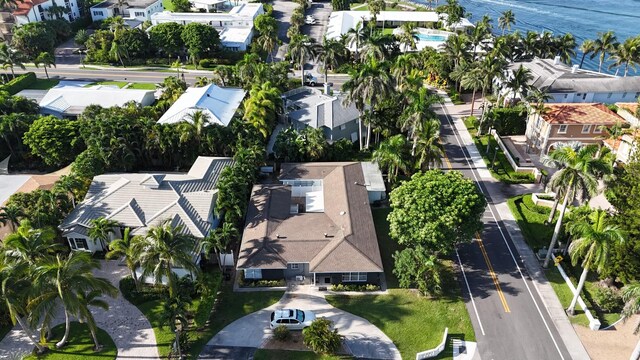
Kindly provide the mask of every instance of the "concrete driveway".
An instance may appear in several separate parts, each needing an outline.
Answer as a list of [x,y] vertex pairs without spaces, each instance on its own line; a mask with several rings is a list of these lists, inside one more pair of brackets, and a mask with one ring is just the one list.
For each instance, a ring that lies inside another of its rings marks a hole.
[[296,292],[287,292],[279,302],[264,309],[248,315],[230,324],[217,334],[208,342],[207,346],[259,347],[271,336],[272,332],[269,328],[270,313],[277,308],[295,308],[314,311],[318,317],[325,317],[332,321],[341,335],[345,336],[345,342],[354,357],[358,358],[379,359],[402,359],[395,345],[382,331],[365,319],[333,307],[321,296],[312,293]]

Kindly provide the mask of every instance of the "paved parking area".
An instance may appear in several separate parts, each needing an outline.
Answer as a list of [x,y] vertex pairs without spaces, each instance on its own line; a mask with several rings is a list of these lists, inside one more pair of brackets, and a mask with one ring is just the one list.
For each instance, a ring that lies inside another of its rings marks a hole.
[[316,24],[312,25],[302,25],[302,33],[309,36],[314,39],[317,43],[321,44],[323,42],[323,38],[326,33],[326,29],[328,24],[330,15],[332,11],[332,5],[328,2],[313,2],[309,8],[306,12],[306,15],[312,15],[316,20]]
[[303,291],[287,292],[279,302],[271,306],[248,315],[230,324],[213,337],[207,345],[214,347],[260,347],[271,336],[272,332],[269,328],[270,313],[277,308],[295,308],[305,310],[312,310],[319,317],[328,318],[345,338],[345,342],[354,357],[370,359],[401,359],[400,355],[395,345],[382,331],[365,319],[333,307],[320,295]]

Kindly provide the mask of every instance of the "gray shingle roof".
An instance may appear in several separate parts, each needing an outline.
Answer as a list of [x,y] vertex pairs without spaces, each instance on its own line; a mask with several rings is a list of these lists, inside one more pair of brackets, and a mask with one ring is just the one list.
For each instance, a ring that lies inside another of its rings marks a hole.
[[305,124],[311,127],[316,128],[323,126],[333,129],[358,118],[359,113],[354,104],[345,107],[342,105],[343,99],[343,95],[329,96],[310,90],[307,92],[299,93],[289,99],[293,104],[294,110],[288,113],[289,118]]
[[229,158],[199,157],[193,165],[188,173],[145,174],[139,173],[98,175],[94,178],[85,198],[65,219],[60,226],[64,233],[73,228],[77,229],[80,227],[89,228],[91,220],[100,217],[105,217],[118,221],[123,226],[132,227],[134,234],[144,234],[148,227],[157,225],[165,219],[171,218],[184,225],[189,234],[202,239],[211,228],[209,219],[217,194],[217,184],[220,174],[224,168],[233,164],[233,160]]
[[324,208],[323,212],[312,212],[290,213],[291,205],[295,203],[290,186],[280,184],[258,185],[254,186],[247,214],[247,220],[240,250],[237,267],[241,269],[251,268],[274,269],[284,269],[288,263],[309,262],[311,272],[345,272],[349,271],[372,272],[382,272],[383,268],[367,192],[362,165],[356,161],[343,163],[321,163],[283,164],[280,180],[322,180],[323,186]]

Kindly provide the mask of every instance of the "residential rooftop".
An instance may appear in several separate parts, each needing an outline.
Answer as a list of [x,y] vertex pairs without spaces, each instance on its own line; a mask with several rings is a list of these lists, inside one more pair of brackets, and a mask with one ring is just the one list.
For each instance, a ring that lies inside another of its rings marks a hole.
[[[146,8],[151,5],[157,2],[159,0],[128,0],[121,6],[126,9],[133,8]],[[94,8],[111,8],[118,7],[118,2],[115,0],[105,0],[91,7]]]
[[224,126],[228,126],[233,117],[245,96],[246,92],[241,89],[220,87],[214,84],[210,84],[203,87],[190,87],[180,97],[162,116],[158,121],[160,123],[174,123],[183,121],[187,121],[190,115],[197,111],[202,111],[209,116],[209,122]]
[[347,106],[343,105],[344,96],[340,95],[335,95],[331,96],[323,94],[315,89],[307,89],[287,98],[288,117],[299,122],[314,128],[325,126],[331,129],[349,122],[359,117],[359,112],[353,103]]
[[85,108],[91,105],[98,105],[105,108],[116,106],[120,107],[132,101],[145,105],[150,105],[155,100],[154,95],[155,90],[123,89],[113,86],[96,85],[88,87],[69,86],[55,87],[49,90],[39,103],[41,109],[72,115],[77,115],[83,112]]
[[542,115],[543,120],[551,124],[569,125],[582,124],[589,125],[587,124],[596,125],[611,126],[621,122],[625,122],[625,120],[617,114],[609,109],[606,105],[599,103],[556,103],[545,105],[545,111]]

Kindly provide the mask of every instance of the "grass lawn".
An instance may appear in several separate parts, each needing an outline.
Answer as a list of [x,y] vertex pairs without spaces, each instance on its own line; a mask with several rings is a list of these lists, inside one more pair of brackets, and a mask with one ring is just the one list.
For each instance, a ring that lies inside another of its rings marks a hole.
[[124,86],[129,83],[125,81],[101,81],[97,82],[94,82],[87,85],[88,86],[101,85],[116,86],[120,88],[124,87]]
[[[373,215],[384,268],[390,294],[374,296],[369,295],[361,296],[327,296],[327,300],[334,306],[367,319],[382,330],[395,343],[404,359],[414,358],[416,353],[435,347],[442,339],[442,335],[445,327],[449,327],[449,334],[458,338],[474,342],[475,336],[462,296],[458,281],[454,279],[453,271],[443,274],[445,294],[438,298],[431,298],[419,296],[413,291],[404,289],[397,289],[398,283],[397,278],[392,274],[393,264],[392,254],[400,248],[396,242],[389,238],[389,226],[386,218],[391,209],[373,209]],[[452,350],[449,346],[438,358],[451,358]],[[451,261],[445,261],[449,269],[453,270]]]
[[[554,265],[545,271],[545,276],[550,283],[564,308],[568,308],[572,299],[573,295],[560,273]],[[589,325],[589,321],[580,306],[578,305],[576,309],[576,316],[568,318],[573,323],[588,327]]]
[[104,330],[99,329],[97,334],[99,342],[103,347],[100,352],[94,352],[93,348],[94,344],[91,338],[90,332],[86,324],[82,324],[72,321],[68,345],[61,349],[55,349],[55,343],[61,339],[64,333],[64,324],[58,325],[53,328],[51,340],[48,344],[50,351],[40,356],[31,355],[24,358],[27,359],[41,359],[54,360],[83,359],[94,360],[115,359],[117,352],[114,342]]
[[153,83],[132,83],[125,81],[99,81],[101,82],[96,82],[86,85],[88,86],[101,85],[116,86],[120,88],[124,87],[128,84],[132,84],[126,89],[156,90],[156,85]]
[[162,3],[164,10],[168,11],[172,11],[174,10],[174,6],[172,1],[170,0],[162,0]]
[[[553,233],[553,225],[545,225],[544,223],[547,219],[550,213],[551,209],[546,207],[536,206],[532,201],[530,193],[525,195],[521,195],[508,199],[508,205],[515,219],[519,226],[527,244],[532,248],[534,252],[544,247],[548,247]],[[554,219],[557,219],[557,214]]]
[[294,351],[280,350],[262,349],[258,349],[254,355],[254,360],[335,360],[352,359],[351,357],[345,356],[319,355],[312,352],[306,351]]
[[154,90],[156,89],[156,85],[153,83],[132,83],[132,85],[128,87],[128,89],[132,89],[149,90]]
[[31,90],[46,90],[50,89],[58,84],[60,80],[56,79],[44,79],[38,78],[35,83],[27,87],[26,89]]

